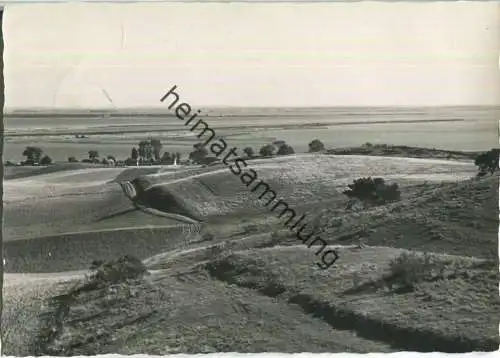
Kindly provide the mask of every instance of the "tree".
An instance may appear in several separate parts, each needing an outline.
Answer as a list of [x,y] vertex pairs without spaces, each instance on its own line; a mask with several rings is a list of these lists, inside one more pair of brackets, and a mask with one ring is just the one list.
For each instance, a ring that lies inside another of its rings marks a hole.
[[152,146],[149,140],[144,140],[139,142],[139,148],[138,152],[139,156],[139,159],[141,162],[146,161],[151,161],[152,157]]
[[42,165],[50,165],[52,163],[52,159],[47,155],[46,155],[41,158],[40,163]]
[[26,157],[26,159],[24,163],[28,165],[35,165],[40,163],[40,160],[43,153],[42,149],[38,147],[37,147],[30,146],[26,147],[22,154],[22,155]]
[[75,163],[79,161],[75,158],[77,157],[71,156],[69,157],[68,158],[68,162],[73,163]]
[[137,158],[135,159],[128,157],[125,161],[125,165],[128,166],[136,166],[137,162]]
[[94,150],[90,150],[89,152],[88,150],[88,155],[90,160],[93,161],[99,157],[99,155],[98,151]]
[[106,158],[106,159],[111,160],[114,162],[116,162],[116,158],[112,155],[108,155]]
[[151,144],[153,154],[156,162],[158,162],[160,161],[162,145],[161,141],[159,139],[151,138],[150,141],[150,146]]
[[254,151],[252,147],[248,147],[244,148],[244,152],[248,158],[253,158],[254,156]]
[[289,145],[285,143],[281,145],[278,150],[277,155],[287,155],[294,154],[294,149]]
[[478,176],[480,177],[486,175],[488,172],[492,174],[499,169],[499,161],[500,149],[494,148],[487,152],[481,154],[476,157],[474,162],[477,167],[478,165],[478,171],[479,169]]
[[275,151],[275,147],[272,144],[268,144],[262,147],[261,148],[259,152],[261,156],[266,157],[272,156],[273,155]]
[[179,164],[181,160],[181,154],[180,152],[176,152],[175,155],[178,165]]
[[162,164],[166,164],[168,165],[173,163],[174,161],[174,157],[169,154],[171,153],[167,152],[164,152],[160,160]]
[[207,149],[199,143],[198,143],[194,145],[193,144],[194,150],[194,151],[189,154],[189,159],[198,164],[202,164],[205,158],[207,157],[208,153]]
[[319,152],[324,150],[325,149],[324,145],[320,140],[316,139],[315,139],[309,143],[309,152]]
[[383,178],[373,178],[369,177],[367,178],[361,178],[353,181],[353,184],[348,185],[349,189],[343,192],[347,197],[358,199],[367,204],[379,205],[400,200],[400,192],[397,184],[395,183],[391,185],[386,184]]
[[136,160],[138,159],[139,155],[138,150],[134,147],[133,149],[132,147],[131,154],[131,159]]

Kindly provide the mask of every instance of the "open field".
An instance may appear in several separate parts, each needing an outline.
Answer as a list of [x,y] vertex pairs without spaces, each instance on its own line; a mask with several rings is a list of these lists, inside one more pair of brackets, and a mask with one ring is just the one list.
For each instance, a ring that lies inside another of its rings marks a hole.
[[[9,168],[4,183],[5,317],[6,327],[5,355],[138,353],[159,354],[227,351],[250,352],[357,352],[410,350],[459,352],[471,350],[495,350],[498,345],[498,275],[497,252],[498,214],[498,176],[472,180],[477,168],[469,161],[354,155],[298,154],[247,162],[296,212],[307,213],[307,221],[319,224],[321,237],[338,250],[340,258],[328,271],[317,268],[315,250],[300,243],[270,210],[223,165],[204,167],[174,167],[103,168],[80,165],[56,165],[45,168]],[[111,260],[130,253],[143,261],[151,274],[107,287],[77,292],[74,285],[80,285],[93,260]],[[346,210],[347,198],[341,193],[352,180],[364,176],[380,176],[401,186],[402,201],[360,212]],[[411,291],[400,291],[397,280],[390,277],[390,262],[407,249],[433,253],[431,268]],[[149,205],[155,197],[171,198],[160,200],[160,211],[198,217],[203,223],[191,225],[141,209],[126,196],[119,183],[136,178],[140,174],[143,185],[155,194],[143,204]],[[54,325],[58,338],[45,336],[42,326]],[[362,232],[368,233],[367,247],[361,249],[356,246]],[[69,294],[76,302],[51,298],[58,294]],[[65,312],[59,322],[52,320],[56,311]]]

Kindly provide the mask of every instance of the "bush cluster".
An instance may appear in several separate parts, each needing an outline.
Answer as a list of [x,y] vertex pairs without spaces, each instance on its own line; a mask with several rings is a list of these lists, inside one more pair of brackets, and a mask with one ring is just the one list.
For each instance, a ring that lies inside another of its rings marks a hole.
[[379,205],[391,202],[399,201],[401,198],[401,194],[398,185],[394,183],[390,185],[385,183],[384,178],[374,178],[369,177],[365,178],[361,178],[353,181],[353,183],[348,185],[349,189],[344,191],[343,193],[350,198],[357,199],[368,204]]
[[91,273],[90,277],[92,281],[102,284],[113,284],[131,279],[137,278],[147,273],[147,270],[141,260],[131,255],[126,255],[115,260],[104,263],[101,261],[93,261],[91,267]]
[[499,168],[499,163],[500,149],[494,148],[487,152],[481,154],[476,157],[474,163],[478,168],[478,172],[477,176],[481,177],[485,175],[489,172],[490,174],[494,174]]

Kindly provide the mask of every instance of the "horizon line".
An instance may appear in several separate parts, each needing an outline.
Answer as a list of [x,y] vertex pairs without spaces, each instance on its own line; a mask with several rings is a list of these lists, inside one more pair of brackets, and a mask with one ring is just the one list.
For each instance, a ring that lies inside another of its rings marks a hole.
[[[310,106],[295,106],[291,105],[271,106],[259,106],[213,105],[199,105],[195,107],[210,109],[285,109],[289,108],[300,109],[313,109],[336,108],[435,108],[458,107],[500,107],[500,103],[498,104],[454,104],[432,105],[417,104],[413,105],[391,105],[387,104],[377,105],[332,105]],[[54,107],[50,106],[16,107],[10,107],[4,106],[4,112],[21,111],[53,110],[58,111],[64,110],[83,111],[102,111],[115,112],[138,109],[168,110],[168,108],[161,106],[135,106],[118,108],[114,107]]]

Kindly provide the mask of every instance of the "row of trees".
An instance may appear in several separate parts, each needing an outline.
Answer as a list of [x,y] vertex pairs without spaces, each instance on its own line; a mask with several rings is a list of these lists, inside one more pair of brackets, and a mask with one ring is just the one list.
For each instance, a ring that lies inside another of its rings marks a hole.
[[[295,153],[294,148],[282,140],[278,140],[270,144],[266,144],[259,149],[259,153],[260,157],[270,157],[276,155],[280,156],[285,155],[290,155]],[[193,162],[199,164],[208,164],[217,160],[216,158],[210,157],[208,150],[200,143],[198,143],[193,146],[194,150],[189,155],[189,159]],[[309,152],[320,152],[325,149],[324,144],[320,140],[316,139],[309,143]],[[250,159],[256,157],[255,150],[251,147],[245,147],[243,151],[246,157]]]
[[[132,147],[130,156],[123,163],[127,165],[146,164],[173,164],[175,161],[180,162],[181,155],[177,151],[177,153],[162,152],[161,150],[163,146],[159,139],[150,138],[139,142],[137,147]],[[118,162],[115,157],[111,155],[109,155],[101,159],[97,150],[90,150],[88,153],[88,159],[83,159],[82,162],[98,163],[105,164],[114,164]],[[73,156],[68,158],[68,162],[77,162],[79,161]]]
[[[130,156],[125,160],[125,164],[129,165],[144,164],[172,164],[175,162],[180,163],[182,155],[178,152],[174,153],[162,152],[163,145],[159,139],[153,138],[147,140],[143,140],[139,142],[137,147],[132,148]],[[295,153],[294,149],[284,141],[279,140],[270,144],[266,144],[260,148],[259,153],[260,157],[269,157],[275,155],[289,155]],[[27,146],[23,153],[26,159],[23,163],[25,165],[47,165],[52,163],[52,159],[47,155],[46,156],[41,148],[33,146]],[[206,164],[217,160],[209,156],[208,150],[199,143],[193,145],[194,149],[189,155],[189,159],[193,162],[199,164]],[[80,161],[86,163],[117,164],[116,158],[111,155],[101,158],[98,151],[94,150],[88,150],[88,157]],[[316,139],[309,143],[309,152],[320,152],[324,150],[324,145],[320,140]],[[256,154],[252,147],[246,147],[243,150],[247,158],[255,158]],[[80,162],[75,156],[69,156],[67,162]]]

